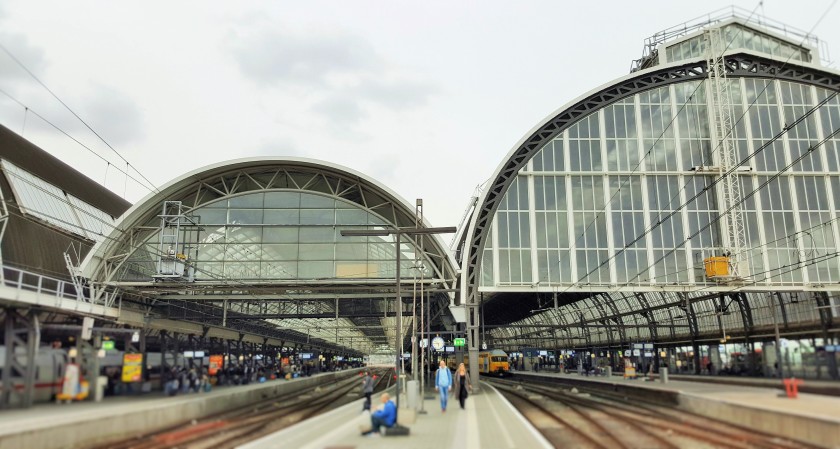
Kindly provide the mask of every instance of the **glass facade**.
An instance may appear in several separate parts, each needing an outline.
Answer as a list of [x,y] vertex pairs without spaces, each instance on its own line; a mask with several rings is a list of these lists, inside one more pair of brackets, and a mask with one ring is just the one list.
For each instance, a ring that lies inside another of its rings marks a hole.
[[114,218],[102,211],[3,159],[2,167],[15,195],[18,205],[23,213],[35,217],[63,230],[99,242],[113,230]]
[[[720,164],[720,150],[713,142],[705,79],[651,89],[621,100],[579,120],[537,152],[506,193],[493,223],[492,240],[486,247],[481,288],[485,291],[515,285],[572,286],[581,288],[614,285],[715,285],[705,277],[703,259],[723,253],[725,226],[721,217],[719,176],[713,168]],[[741,165],[742,212],[749,245],[743,255],[751,278],[758,286],[789,285],[840,282],[840,266],[837,261],[838,235],[837,211],[840,206],[840,148],[836,136],[812,151],[812,146],[840,128],[840,104],[837,97],[822,89],[794,82],[744,78],[729,80],[733,103],[733,144]]]
[[[794,61],[811,62],[810,52],[806,49],[792,44],[788,42],[757,31],[739,24],[734,23],[723,26],[723,36],[730,50],[739,49],[747,49],[767,54],[784,60],[789,58]],[[702,34],[668,46],[665,49],[668,63],[697,58],[705,58],[705,42]]]
[[[317,193],[283,190],[269,190],[231,196],[201,205],[189,213],[201,226],[184,226],[180,242],[198,248],[190,264],[195,267],[195,281],[227,279],[241,280],[258,280],[362,278],[393,279],[396,274],[395,237],[344,237],[339,233],[344,229],[383,229],[392,227],[382,217],[345,200]],[[129,263],[132,267],[124,276],[151,277],[158,250],[159,236],[156,232],[145,239],[145,245],[132,256]],[[416,274],[414,245],[410,242],[401,241],[401,277],[410,278]]]

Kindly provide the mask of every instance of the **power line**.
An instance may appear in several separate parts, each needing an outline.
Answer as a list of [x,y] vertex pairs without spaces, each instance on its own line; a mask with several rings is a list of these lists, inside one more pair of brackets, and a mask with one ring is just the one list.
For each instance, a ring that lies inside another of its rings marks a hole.
[[[65,136],[69,138],[101,160],[105,162],[110,166],[111,165],[110,161],[83,143],[78,140],[62,129],[44,117],[21,102],[13,96],[1,88],[0,93],[6,96],[46,123]],[[158,192],[157,188],[152,183],[150,187],[134,177],[126,171],[125,171],[115,165],[114,168],[124,174],[128,178],[132,179],[134,182],[150,191]]]
[[[765,182],[752,192],[743,197],[741,201],[720,214],[706,225],[702,227],[696,232],[685,239],[673,249],[669,250],[659,258],[649,265],[628,281],[631,282],[642,274],[648,271],[693,238],[716,223],[728,213],[732,208],[737,207],[742,203],[753,196],[771,182],[779,177],[782,173],[802,160],[818,147],[823,145],[827,141],[840,133],[840,128],[833,130],[833,132],[817,144],[811,147],[799,157],[790,164],[777,173],[767,179]],[[622,249],[616,256],[624,251]]]
[[[819,228],[829,226],[834,222],[840,220],[840,216],[834,218],[802,230],[794,232],[762,244],[750,247],[750,251],[764,247],[769,247],[774,244],[793,238],[800,234],[810,234],[810,232]],[[682,270],[666,273],[669,274],[678,274],[688,272],[696,269],[692,267],[689,267]],[[643,283],[655,280],[657,277],[649,277],[641,281]],[[747,259],[750,260],[754,258],[752,256]]]
[[[702,195],[719,182],[727,175],[733,172],[738,166],[743,165],[744,162],[750,159],[767,146],[765,145],[743,160],[736,166],[732,168],[720,177],[707,186],[692,198],[681,205],[676,210],[671,212],[665,219],[661,219],[661,210],[658,215],[659,222],[645,230],[644,232],[631,242],[625,245],[625,247],[612,256],[608,258],[603,262],[571,285],[579,284],[581,280],[589,277],[593,273],[598,270],[607,263],[626,251],[629,247],[637,242],[664,222],[673,216],[677,212]],[[585,233],[588,228],[599,219],[601,215],[605,212],[607,207],[612,201],[624,185],[629,182],[635,172],[641,164],[641,160],[632,173],[628,175],[626,180],[605,204],[603,209],[596,216],[587,226],[583,233],[573,243],[570,248],[570,251],[574,251],[578,241]],[[728,134],[723,138],[727,138],[733,133],[735,128],[743,119],[746,115],[755,105],[758,99],[762,97],[767,88],[772,83],[766,83],[761,92],[757,95],[751,104],[747,107],[733,126],[728,130]],[[685,107],[702,84],[702,82],[697,86],[692,94],[688,98],[665,129],[656,140],[661,139],[667,129],[671,126],[678,115]],[[775,142],[779,137],[800,122],[805,119],[801,117],[792,124],[787,125],[782,132],[773,138],[770,142]],[[832,98],[838,94],[835,91],[830,97],[825,99],[807,113],[808,117],[819,107],[825,104]],[[695,179],[690,179],[669,201],[668,206],[688,185],[693,183]],[[821,16],[811,29],[811,32],[819,24],[832,8],[836,0]],[[722,141],[720,141],[709,155],[713,155],[721,145]],[[734,35],[720,56],[725,52],[734,41]],[[792,57],[792,53],[784,62],[782,67],[788,64]],[[645,155],[642,160],[648,156],[653,148],[653,146]],[[666,256],[672,254],[673,250],[665,254]],[[715,221],[719,220],[723,215],[719,215]],[[645,271],[649,270],[653,265],[647,267]],[[756,12],[754,8],[753,14]],[[661,257],[656,263],[662,259]],[[655,147],[656,142],[653,143]],[[658,190],[658,183],[656,187]],[[637,275],[634,279],[639,276]],[[810,35],[810,30],[808,34]]]
[[[690,102],[694,102],[694,98],[701,86],[705,85],[706,79],[702,79],[695,87],[691,94],[686,97],[686,99],[677,111],[672,115],[671,119],[637,163],[631,172],[624,180],[618,188],[605,203],[603,207],[587,225],[578,237],[572,243],[570,250],[574,251],[577,247],[577,242],[584,237],[587,231],[600,218],[605,215],[607,207],[611,204],[614,199],[630,181],[635,173],[641,168],[642,164],[653,152],[656,146],[674,124],[682,112]],[[739,27],[736,33],[735,33],[721,52],[721,57],[727,51],[734,42],[736,38],[742,34],[744,30]],[[761,3],[760,1],[748,17],[747,21],[754,15]],[[701,158],[705,161],[705,156],[701,153]],[[714,150],[710,153],[710,157],[714,154]],[[731,134],[732,130],[727,131]]]
[[0,48],[17,64],[40,85],[54,98],[100,140],[119,157],[122,161],[126,163],[127,167],[133,168],[136,173],[151,186],[152,186],[154,191],[157,191],[156,185],[147,179],[136,167],[132,166],[129,162],[84,120],[63,101],[43,82],[4,46],[0,43]]
[[[185,265],[205,274],[209,278],[223,283],[228,286],[237,285],[251,291],[255,286],[251,285],[244,281],[227,276],[217,274],[201,268],[193,263],[185,262]],[[94,231],[86,227],[84,223],[78,224],[69,222],[61,218],[45,213],[38,212],[55,221],[75,228],[79,228],[100,236],[105,240],[120,244],[127,243],[118,238],[105,235],[100,231]],[[152,249],[153,245],[144,240],[136,246],[130,247],[130,251],[144,250],[151,256],[162,256],[167,254]],[[72,207],[66,200],[39,186],[26,182],[31,186],[56,199]],[[54,227],[39,220],[32,221],[29,217],[17,212],[12,211],[8,213],[28,220],[50,229]],[[176,303],[168,303],[172,306],[203,315],[208,315],[201,310],[187,308]],[[131,266],[140,267],[139,273],[143,271],[142,262],[126,260],[126,269]],[[156,298],[147,296],[140,292],[131,292],[141,298],[152,299]],[[20,207],[20,205],[2,198],[3,203]],[[4,169],[0,169],[8,176],[15,176]],[[250,295],[256,300],[260,300],[253,291]],[[353,337],[365,337],[363,336],[353,335]],[[271,326],[275,323],[266,322]],[[328,342],[325,337],[319,337]],[[341,337],[349,338],[346,334]]]

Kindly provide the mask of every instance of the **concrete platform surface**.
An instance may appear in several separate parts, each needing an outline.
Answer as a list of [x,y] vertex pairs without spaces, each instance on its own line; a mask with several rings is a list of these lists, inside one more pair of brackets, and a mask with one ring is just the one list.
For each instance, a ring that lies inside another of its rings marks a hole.
[[483,382],[481,392],[469,396],[464,410],[460,409],[457,399],[451,398],[446,413],[441,412],[437,398],[423,401],[426,414],[418,414],[414,423],[409,424],[410,435],[398,437],[372,437],[360,435],[359,427],[361,419],[362,400],[356,401],[318,417],[239,447],[245,449],[297,448],[304,449],[348,448],[378,448],[425,449],[430,448],[443,449],[447,448],[468,449],[553,448],[542,436],[501,394],[492,387]]
[[22,410],[5,410],[0,413],[0,449],[19,449],[23,448],[58,449],[85,448],[164,428],[254,402],[266,397],[281,397],[299,390],[334,381],[339,377],[356,375],[357,369],[332,373],[327,373],[291,380],[275,380],[247,385],[216,388],[209,393],[182,394],[174,397],[167,397],[160,394],[115,397],[99,403],[85,402],[66,404],[39,404],[31,408]]

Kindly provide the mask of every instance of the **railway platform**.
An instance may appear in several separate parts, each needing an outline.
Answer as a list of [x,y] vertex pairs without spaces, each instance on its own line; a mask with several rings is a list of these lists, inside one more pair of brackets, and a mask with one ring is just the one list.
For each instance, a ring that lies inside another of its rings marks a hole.
[[339,379],[358,376],[358,369],[334,373],[330,372],[292,380],[274,380],[263,383],[218,388],[208,393],[184,394],[168,398],[162,394],[115,397],[99,403],[87,402],[68,404],[39,404],[27,410],[10,410],[0,411],[0,449],[36,448],[41,449],[87,448],[100,446],[119,439],[156,431],[185,423],[271,397],[281,398],[301,390],[335,382]]
[[[451,397],[446,413],[441,412],[437,396],[431,399],[433,391],[427,392],[423,405],[427,414],[417,414],[412,423],[407,423],[411,434],[407,436],[362,436],[360,432],[362,401],[358,400],[316,418],[309,420],[241,446],[238,449],[265,449],[293,447],[303,449],[346,448],[356,447],[373,448],[446,448],[475,449],[492,447],[501,449],[512,448],[549,448],[554,447],[494,388],[482,382],[481,391],[468,397],[464,411],[460,409],[457,399]],[[404,408],[399,411],[405,414]]]
[[680,380],[671,380],[666,383],[641,379],[626,379],[618,377],[584,376],[560,373],[516,371],[513,379],[545,378],[562,385],[581,388],[600,389],[625,395],[631,398],[643,398],[659,402],[672,404],[685,411],[753,429],[781,434],[793,439],[831,448],[840,447],[840,397],[806,393],[800,393],[796,399],[789,398],[773,384],[763,387]]

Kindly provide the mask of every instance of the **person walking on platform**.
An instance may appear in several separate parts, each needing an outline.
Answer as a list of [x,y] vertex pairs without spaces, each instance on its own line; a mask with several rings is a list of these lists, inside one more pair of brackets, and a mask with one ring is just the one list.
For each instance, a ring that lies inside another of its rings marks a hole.
[[469,373],[466,369],[464,363],[461,363],[456,372],[454,380],[454,390],[459,399],[461,409],[465,409],[465,401],[468,396],[468,390],[472,390]]
[[363,410],[370,410],[371,406],[371,396],[373,392],[374,387],[374,383],[369,371],[365,371],[365,376],[363,379],[363,393],[365,398],[365,402],[363,406]]
[[439,390],[442,413],[446,411],[448,395],[452,388],[452,375],[445,363],[442,359],[439,364],[439,368],[436,372],[435,379],[435,388],[437,392]]

